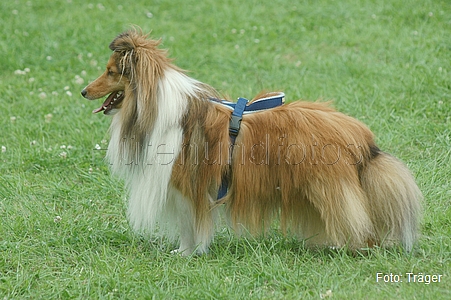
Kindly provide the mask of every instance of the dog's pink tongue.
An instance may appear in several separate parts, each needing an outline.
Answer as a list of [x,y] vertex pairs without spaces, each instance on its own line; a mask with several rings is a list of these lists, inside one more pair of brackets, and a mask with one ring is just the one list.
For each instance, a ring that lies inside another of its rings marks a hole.
[[106,109],[102,106],[103,107],[100,107],[92,111],[93,114],[99,113],[100,112]]
[[111,93],[103,103],[102,106],[92,111],[93,114],[99,113],[100,112],[106,110],[106,109],[111,102],[114,97],[114,94],[116,93],[112,93],[112,95]]

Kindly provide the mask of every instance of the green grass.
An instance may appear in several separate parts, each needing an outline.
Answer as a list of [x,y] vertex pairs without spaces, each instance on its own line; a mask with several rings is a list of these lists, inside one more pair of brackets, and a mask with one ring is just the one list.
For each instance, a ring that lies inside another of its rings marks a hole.
[[[100,298],[105,299],[292,299],[329,297],[339,299],[450,299],[451,273],[451,139],[451,64],[451,8],[447,1],[433,0],[332,1],[232,0],[221,1],[165,0],[125,2],[114,0],[105,3],[71,0],[11,0],[0,3],[0,147],[0,275],[0,299]],[[110,118],[89,113],[100,104],[83,100],[79,93],[85,84],[100,74],[110,54],[108,42],[132,24],[137,24],[163,42],[178,65],[191,71],[190,75],[234,97],[251,97],[262,89],[283,90],[288,99],[333,99],[338,109],[365,122],[376,133],[379,146],[404,160],[412,170],[425,197],[421,238],[412,254],[376,249],[365,255],[354,256],[342,251],[313,251],[303,248],[302,244],[273,232],[266,240],[236,239],[226,228],[218,230],[209,255],[185,258],[168,254],[175,247],[163,239],[140,237],[130,231],[124,212],[125,192],[122,185],[110,176],[103,151],[94,150],[97,144],[103,147]],[[407,283],[406,272],[443,275],[439,284]],[[375,282],[378,271],[384,274],[403,274],[403,283]]]

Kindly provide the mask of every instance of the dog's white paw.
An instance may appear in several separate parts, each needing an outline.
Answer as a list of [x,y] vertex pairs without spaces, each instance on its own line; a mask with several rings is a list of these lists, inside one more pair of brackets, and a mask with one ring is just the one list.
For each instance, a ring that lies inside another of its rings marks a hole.
[[181,248],[173,250],[169,253],[176,255],[186,256],[190,256],[195,251],[191,250],[191,251],[188,249],[179,249]]

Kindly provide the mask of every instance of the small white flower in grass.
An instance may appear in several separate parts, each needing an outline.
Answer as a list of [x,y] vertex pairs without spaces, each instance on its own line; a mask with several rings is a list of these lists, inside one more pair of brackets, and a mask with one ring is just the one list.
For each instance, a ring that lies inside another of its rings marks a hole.
[[235,49],[239,49],[239,45],[235,45]]
[[61,216],[57,216],[54,218],[54,222],[57,223],[59,223],[62,219],[62,217]]
[[70,91],[66,91],[66,95],[70,96],[71,97],[72,96],[72,92]]
[[70,89],[70,87],[69,86],[65,86],[64,89],[66,91]]
[[96,150],[100,150],[103,148],[98,144],[96,144],[95,147]]
[[23,70],[27,73],[31,72],[30,71],[30,68],[26,68]]
[[13,124],[17,119],[17,117],[13,116],[12,117],[11,115],[10,120]]
[[256,43],[260,43],[260,40],[259,39],[255,39],[254,42]]
[[105,139],[103,139],[102,141],[101,139],[101,144],[106,144],[109,142]]
[[153,18],[153,14],[151,12],[147,12],[146,14],[147,18]]
[[61,144],[60,149],[66,149],[66,145],[62,145]]
[[102,11],[106,10],[105,9],[105,6],[103,4],[99,3],[98,2],[97,7],[98,9]]
[[91,3],[87,5],[89,7],[87,8],[93,9],[94,8],[94,4]]
[[72,145],[68,145],[67,148],[69,150],[73,149],[74,147]]
[[433,12],[429,12],[428,15],[429,17],[433,17]]
[[234,29],[231,30],[231,33],[234,34],[238,31],[234,28]]
[[1,152],[4,153],[5,153],[7,149],[6,146],[1,146]]
[[84,83],[84,79],[82,78],[78,75],[76,75],[75,78],[75,83],[80,85]]
[[44,92],[42,92],[38,95],[40,99],[43,99],[47,98],[47,94]]
[[21,70],[15,70],[14,73],[16,75],[24,75],[27,73],[25,71]]
[[84,70],[82,70],[81,73],[82,76],[86,76],[87,74],[88,73]]
[[91,174],[93,173],[93,169],[91,166],[88,170],[88,173]]
[[52,95],[54,96],[58,96],[58,92],[56,91],[52,91]]
[[95,60],[91,60],[90,63],[90,65],[94,67],[97,66],[98,62]]
[[245,30],[243,29],[241,29],[240,32],[241,35],[245,33]]
[[123,6],[122,5],[118,5],[117,8],[118,10],[122,10],[123,8]]
[[64,151],[60,153],[59,156],[64,159],[68,158],[67,157],[67,152],[64,152]]
[[111,292],[108,293],[109,296],[114,296],[114,294],[118,292],[118,289],[114,288]]
[[87,57],[90,58],[94,55],[91,53],[87,53]]
[[33,77],[32,77],[27,80],[31,83],[35,82],[35,78]]
[[43,117],[45,117],[45,121],[46,123],[50,123],[53,117],[54,116],[50,113],[48,114],[47,114]]
[[48,56],[46,57],[47,61],[51,61],[52,59],[52,57],[50,56]]
[[38,141],[34,140],[30,142],[30,145],[33,146],[37,144],[37,142]]
[[320,294],[320,298],[322,299],[332,297],[333,293],[332,294],[332,290],[327,290],[324,294]]

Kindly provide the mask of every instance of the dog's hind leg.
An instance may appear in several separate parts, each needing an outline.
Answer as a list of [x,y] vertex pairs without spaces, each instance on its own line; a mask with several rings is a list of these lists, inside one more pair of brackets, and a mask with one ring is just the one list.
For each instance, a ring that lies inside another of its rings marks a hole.
[[[366,196],[357,183],[341,180],[337,182],[319,183],[310,190],[308,197],[309,200],[318,212],[324,225],[325,231],[325,240],[319,237],[322,243],[331,246],[335,246],[339,247],[346,246],[353,249],[366,246],[366,240],[373,235],[373,230],[372,225],[366,205]],[[315,237],[311,240],[315,244]]]

